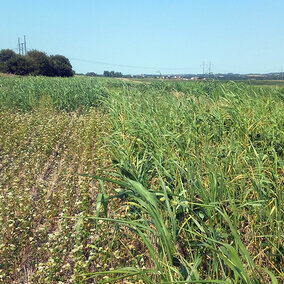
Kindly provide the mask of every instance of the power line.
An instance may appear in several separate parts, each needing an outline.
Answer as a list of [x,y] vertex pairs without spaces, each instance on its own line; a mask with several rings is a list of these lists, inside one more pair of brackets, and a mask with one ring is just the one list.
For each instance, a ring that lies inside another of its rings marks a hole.
[[75,58],[70,57],[71,60],[79,61],[88,63],[104,65],[112,66],[117,67],[133,68],[138,69],[143,69],[158,70],[195,70],[199,69],[199,67],[195,68],[197,67],[190,68],[186,67],[181,68],[163,67],[161,68],[157,67],[143,66],[131,65],[117,64],[106,62],[94,60],[90,60]]
[[[169,67],[163,67],[143,66],[134,65],[118,64],[101,61],[84,59],[79,58],[76,58],[68,57],[72,60],[89,63],[94,64],[104,65],[125,68],[145,69],[151,70],[156,72],[158,69],[160,74],[160,70],[167,70],[171,71],[178,70],[197,70],[200,68],[198,67],[181,67],[177,68]],[[19,54],[24,55],[27,53],[27,48],[26,35],[24,35],[24,42],[21,42],[21,40],[19,36],[18,39],[18,48],[15,48],[17,49]],[[203,74],[204,72],[204,62],[203,64]]]

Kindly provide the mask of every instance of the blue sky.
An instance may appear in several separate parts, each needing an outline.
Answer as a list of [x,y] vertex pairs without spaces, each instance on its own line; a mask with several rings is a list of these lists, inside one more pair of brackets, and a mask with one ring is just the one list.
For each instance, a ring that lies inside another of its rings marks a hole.
[[120,71],[125,74],[161,73],[165,74],[176,73],[202,73],[204,61],[206,71],[211,61],[213,73],[263,73],[284,71],[284,0],[194,0],[92,0],[69,1],[65,0],[0,0],[1,15],[0,36],[1,34],[0,49],[7,48],[13,49],[17,47],[17,38],[26,35],[28,48],[44,51],[48,54],[62,54],[69,58],[75,71],[79,73],[92,72],[101,73],[105,70],[111,70]]

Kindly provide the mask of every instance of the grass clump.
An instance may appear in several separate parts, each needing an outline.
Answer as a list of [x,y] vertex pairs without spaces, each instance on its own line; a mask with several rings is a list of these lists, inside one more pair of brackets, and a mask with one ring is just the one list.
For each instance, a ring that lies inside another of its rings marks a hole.
[[[161,273],[159,281],[170,281],[177,280],[189,282],[205,280],[232,280],[245,283],[258,283],[277,279],[267,272],[267,268],[277,275],[280,280],[283,276],[283,212],[281,208],[283,201],[283,95],[277,90],[260,89],[242,84],[229,83],[224,85],[214,82],[208,82],[197,85],[182,85],[174,86],[159,84],[155,86],[141,86],[132,92],[127,90],[112,97],[109,106],[110,123],[112,127],[109,143],[112,156],[121,177],[129,182],[125,193],[130,196],[132,211],[138,212],[143,221],[155,227],[156,233],[144,240],[151,254],[156,270],[156,277]],[[155,218],[149,207],[153,197],[156,201]],[[160,219],[163,225],[154,222],[154,218]],[[148,241],[155,239],[158,243]],[[141,187],[144,191],[141,198]],[[150,230],[142,233],[149,234]]]

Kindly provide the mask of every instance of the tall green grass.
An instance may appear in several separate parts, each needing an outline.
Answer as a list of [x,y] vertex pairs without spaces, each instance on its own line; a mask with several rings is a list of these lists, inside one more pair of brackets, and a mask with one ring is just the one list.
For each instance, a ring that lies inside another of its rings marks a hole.
[[[155,270],[155,277],[143,278],[146,283],[184,281],[188,283],[202,281],[232,281],[236,283],[262,283],[268,281],[277,282],[275,274],[279,279],[283,278],[283,201],[283,95],[278,89],[270,90],[257,88],[231,82],[223,85],[215,81],[195,84],[168,84],[160,83],[149,86],[145,85],[130,89],[126,84],[122,92],[113,95],[107,103],[111,128],[109,142],[111,154],[122,179],[126,181],[123,187],[129,198],[129,207],[140,216],[137,220],[129,220],[129,224],[147,245]],[[144,224],[148,229],[137,227],[137,222]],[[132,275],[125,271],[127,278]]]
[[[129,281],[147,283],[277,283],[283,281],[283,202],[284,94],[281,88],[263,88],[241,83],[229,82],[222,84],[216,81],[196,82],[155,82],[144,84],[93,78],[70,78],[16,77],[0,77],[0,105],[2,126],[1,135],[1,165],[10,160],[9,166],[3,167],[1,189],[3,208],[12,208],[18,202],[23,205],[16,210],[2,210],[2,222],[7,233],[1,244],[6,264],[0,263],[0,272],[9,274],[10,279],[21,273],[16,265],[25,253],[38,248],[29,246],[29,238],[39,235],[41,256],[35,254],[27,264],[36,281],[65,281],[115,283]],[[46,204],[44,198],[46,191],[54,193],[48,195],[48,207],[39,214],[52,220],[52,225],[46,225],[47,230],[43,236],[39,224],[27,218],[25,227],[33,229],[22,234],[17,234],[16,217],[27,214],[30,207],[39,208],[28,191],[34,187],[36,172],[46,172],[50,180],[45,180],[45,187],[38,197],[40,204]],[[92,178],[100,180],[100,187],[89,190],[90,178],[85,182],[76,173],[89,172],[91,168],[95,174]],[[60,140],[62,130],[70,128],[70,133],[64,131],[64,141]],[[8,245],[18,243],[12,254]],[[136,248],[130,248],[127,242],[138,244]],[[43,165],[52,163],[52,172]],[[107,162],[110,157],[112,164],[106,167]],[[47,157],[55,156],[56,163]],[[36,165],[34,172],[29,164]],[[50,252],[44,249],[45,243]]]
[[59,78],[31,77],[9,76],[8,77],[0,76],[0,108],[3,110],[14,110],[23,112],[27,112],[43,108],[55,109],[59,111],[72,111],[87,110],[93,107],[97,107],[101,104],[101,100],[108,96],[111,91],[111,87],[108,87],[108,80],[98,80],[86,77],[80,78]]

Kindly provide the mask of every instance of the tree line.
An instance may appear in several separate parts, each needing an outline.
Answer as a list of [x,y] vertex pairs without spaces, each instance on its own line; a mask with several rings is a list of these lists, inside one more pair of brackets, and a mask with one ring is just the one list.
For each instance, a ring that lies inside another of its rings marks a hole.
[[68,58],[62,55],[54,55],[48,56],[46,53],[36,50],[29,51],[26,55],[22,55],[16,54],[13,50],[7,49],[2,49],[0,52],[0,73],[5,73],[19,75],[40,75],[52,77],[58,76],[61,77],[70,77],[74,75],[74,71],[72,70],[72,66]]
[[104,71],[103,76],[108,77],[123,77],[122,73],[120,72],[108,71]]
[[82,75],[93,77],[97,77],[101,76],[106,77],[114,77],[118,78],[119,77],[123,77],[123,74],[121,72],[109,71],[103,71],[105,72],[101,75],[98,74],[94,72],[88,72],[85,74],[79,74]]
[[105,72],[101,75],[98,74],[94,72],[88,72],[85,74],[79,74],[82,75],[93,77],[97,77],[101,76],[106,77],[123,77],[123,74],[121,72],[109,71],[103,71]]

